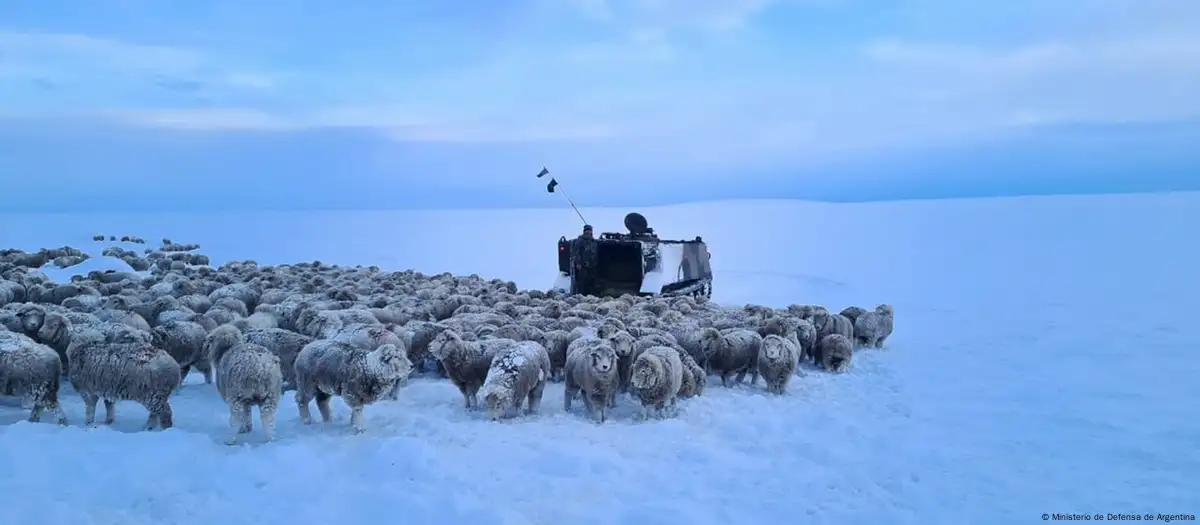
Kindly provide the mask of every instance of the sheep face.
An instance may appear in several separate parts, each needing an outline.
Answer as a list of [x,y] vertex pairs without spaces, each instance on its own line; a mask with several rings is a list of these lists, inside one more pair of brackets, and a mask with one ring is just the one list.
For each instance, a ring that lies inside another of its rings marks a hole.
[[634,362],[630,380],[631,386],[640,389],[645,389],[654,388],[664,375],[660,362],[656,359],[651,359],[650,356],[642,355]]
[[431,355],[440,361],[445,359],[450,356],[451,349],[461,344],[463,340],[457,334],[451,330],[443,330],[429,343],[428,348]]
[[507,413],[509,408],[513,405],[512,398],[512,392],[507,389],[495,389],[487,392],[484,397],[484,401],[488,414],[489,419],[494,420],[499,420]]
[[610,374],[616,369],[617,363],[617,356],[615,351],[609,347],[605,346],[592,349],[589,353],[591,367],[597,372],[602,375]]
[[892,305],[886,303],[878,305],[875,309],[877,313],[890,317],[894,317],[894,310]]
[[22,328],[26,334],[36,334],[43,325],[46,313],[42,308],[32,305],[21,308],[17,315],[20,320]]

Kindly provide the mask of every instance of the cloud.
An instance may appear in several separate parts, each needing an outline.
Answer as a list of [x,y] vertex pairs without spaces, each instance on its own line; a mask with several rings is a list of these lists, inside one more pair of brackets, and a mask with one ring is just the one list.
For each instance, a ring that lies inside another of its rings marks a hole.
[[129,43],[120,40],[77,34],[0,31],[0,79],[36,79],[38,83],[53,85],[60,91],[51,102],[39,96],[16,92],[9,96],[26,105],[37,107],[58,106],[66,102],[89,106],[120,106],[134,104],[140,99],[152,105],[189,105],[204,97],[231,97],[240,92],[261,92],[275,85],[270,76],[262,72],[245,70],[199,51],[180,47]]
[[[279,32],[221,33],[274,20],[268,7],[214,0],[214,7],[198,8],[196,28],[224,47],[157,39],[160,45],[74,34],[0,33],[0,78],[25,79],[20,90],[0,84],[0,95],[34,112],[67,111],[143,126],[219,132],[232,130],[270,132],[335,128],[371,130],[397,141],[580,143],[597,149],[586,161],[634,155],[648,165],[721,166],[760,163],[794,166],[867,152],[986,139],[1024,128],[1075,122],[1157,121],[1200,115],[1200,4],[1190,0],[1097,0],[1084,11],[1075,2],[1031,0],[969,5],[945,0],[527,0],[487,5],[449,0],[438,8],[382,3],[376,16],[329,8],[279,15]],[[471,9],[473,16],[450,17],[457,11]],[[432,24],[434,13],[447,23]]]

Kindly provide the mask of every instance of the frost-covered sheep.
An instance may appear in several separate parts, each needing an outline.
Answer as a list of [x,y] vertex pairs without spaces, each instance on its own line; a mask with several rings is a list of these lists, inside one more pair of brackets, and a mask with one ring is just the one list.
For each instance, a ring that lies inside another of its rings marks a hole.
[[[204,351],[205,341],[208,335],[204,328],[197,323],[184,321],[169,321],[155,327],[152,331],[152,344],[156,347],[164,350],[174,358],[180,366],[181,373],[180,386],[187,376],[191,368],[201,358]],[[210,374],[205,374],[205,384],[211,383],[212,379]]]
[[335,395],[342,397],[351,410],[350,424],[357,434],[365,431],[363,416],[364,406],[374,403],[393,389],[397,383],[405,380],[411,372],[412,365],[403,351],[394,345],[388,344],[369,351],[339,341],[316,340],[304,347],[297,356],[295,368],[297,390],[295,396],[302,424],[311,424],[309,402],[315,398],[323,422],[328,423],[332,420],[330,400]]
[[48,411],[55,416],[57,424],[67,426],[67,418],[60,406],[58,396],[62,371],[62,364],[57,353],[52,349],[35,341],[27,336],[6,330],[0,330],[0,395],[28,397],[32,404],[29,422],[39,422],[43,411]]
[[122,400],[135,401],[144,406],[149,413],[145,429],[170,428],[173,424],[170,396],[180,382],[180,366],[166,351],[155,348],[149,341],[105,342],[105,334],[92,330],[74,333],[68,351],[68,378],[85,403],[85,424],[91,425],[95,422],[96,403],[103,397],[106,412],[104,424],[112,424],[115,419],[115,403]]
[[279,321],[277,317],[271,313],[261,312],[255,312],[244,318],[238,319],[232,323],[244,332],[252,329],[275,328],[279,327]]
[[227,441],[228,445],[236,444],[239,435],[249,433],[252,429],[251,411],[253,406],[258,406],[265,439],[272,442],[275,438],[275,417],[282,391],[282,375],[279,358],[264,346],[251,343],[239,342],[231,346],[225,345],[231,340],[221,340],[208,347],[210,362],[214,363],[216,370],[216,384],[219,394],[229,407],[231,434]]
[[401,334],[401,338],[405,341],[409,359],[420,370],[431,357],[429,350],[429,345],[438,334],[450,327],[446,324],[424,321],[414,321],[405,326]]
[[279,357],[282,376],[282,390],[295,390],[295,361],[301,349],[315,339],[295,332],[279,328],[266,328],[264,329],[252,329],[244,332],[245,342],[263,346]]
[[757,382],[758,372],[756,365],[758,355],[762,342],[762,338],[757,332],[747,329],[733,328],[723,333],[711,330],[705,330],[703,335],[702,344],[706,351],[711,353],[711,369],[721,377],[722,385],[728,387],[728,379],[730,375],[736,374],[735,380],[738,384],[743,382],[748,371],[752,375],[751,384]]
[[455,330],[443,330],[429,345],[430,354],[441,363],[452,383],[457,387],[464,398],[465,408],[472,409],[478,406],[477,393],[486,380],[493,359],[505,346],[497,343],[503,340],[481,341],[465,341]]
[[496,329],[490,336],[494,338],[501,338],[510,339],[516,341],[532,341],[542,343],[545,339],[545,335],[543,331],[533,326],[525,324],[507,324]]
[[707,375],[705,372],[685,350],[677,346],[669,346],[676,351],[683,366],[682,383],[677,397],[684,399],[702,395],[707,383]]
[[856,306],[848,306],[838,314],[850,320],[852,324],[854,323],[859,316],[866,312],[864,308]]
[[562,330],[550,330],[543,333],[543,343],[549,355],[551,363],[551,380],[556,381],[562,380],[563,372],[565,365],[568,345],[570,344],[569,332]]
[[892,306],[888,304],[881,304],[873,311],[865,312],[855,320],[853,333],[856,341],[862,346],[868,348],[882,348],[885,341],[892,333],[894,320],[894,311]]
[[651,406],[657,415],[661,417],[668,406],[674,408],[683,380],[683,365],[675,349],[663,345],[650,348],[638,355],[632,365],[629,391],[641,402],[643,419],[648,418]]
[[531,341],[523,341],[497,352],[492,360],[485,381],[479,391],[491,420],[497,420],[511,410],[520,410],[522,403],[526,404],[526,414],[536,414],[539,410],[546,382],[549,378],[551,365],[548,353],[541,344]]
[[702,328],[690,325],[682,325],[675,328],[671,333],[680,347],[687,351],[699,365],[705,369],[707,374],[713,371],[711,360],[716,347],[706,345],[704,341],[711,341],[720,336],[720,331],[713,327]]
[[763,338],[757,360],[757,367],[759,374],[763,377],[768,392],[781,395],[785,392],[791,377],[797,371],[800,355],[800,350],[795,342],[779,335],[771,334]]
[[569,412],[572,399],[582,391],[585,405],[590,415],[600,423],[606,421],[609,407],[613,404],[619,386],[618,361],[616,351],[606,341],[595,338],[584,339],[586,344],[574,345],[569,351],[565,367],[565,379],[564,410]]
[[837,372],[842,372],[850,365],[852,357],[852,344],[850,339],[841,334],[828,334],[817,343],[815,355],[816,363],[828,371]]
[[816,312],[812,318],[812,322],[816,331],[818,341],[831,334],[840,334],[852,341],[854,340],[853,325],[851,321],[846,317],[839,314],[831,314],[827,312]]

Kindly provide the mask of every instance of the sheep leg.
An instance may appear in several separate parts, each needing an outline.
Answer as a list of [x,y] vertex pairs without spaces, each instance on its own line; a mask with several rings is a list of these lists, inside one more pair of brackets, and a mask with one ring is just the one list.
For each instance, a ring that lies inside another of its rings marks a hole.
[[116,414],[115,409],[115,401],[105,398],[103,402],[105,410],[105,417],[104,424],[109,425],[114,423]]
[[213,374],[211,369],[206,370],[202,370],[202,376],[203,374],[205,384],[213,384]]
[[573,387],[569,385],[565,387],[564,398],[564,412],[569,412],[571,408],[572,399],[579,391],[578,387]]
[[32,406],[30,415],[28,421],[32,423],[36,423],[40,422],[41,416],[43,409],[43,405],[39,402],[35,401]]
[[879,337],[875,342],[875,348],[882,348],[888,336],[882,336],[884,337]]
[[260,421],[262,425],[265,438],[268,441],[274,441],[276,438],[275,430],[276,426],[276,414],[278,406],[277,402],[273,400],[268,400],[260,405],[259,409]]
[[350,422],[354,433],[359,434],[365,432],[364,419],[364,408],[362,404],[358,402],[350,402],[351,410]]
[[191,364],[187,365],[181,366],[180,370],[180,378],[179,389],[181,390],[184,384],[192,366]]
[[302,387],[298,385],[296,393],[294,396],[296,402],[298,406],[299,417],[302,423],[306,425],[311,424],[312,419],[309,407],[309,402],[312,400],[313,394],[309,389]]
[[728,387],[728,378],[730,374],[730,373],[726,371],[722,371],[720,374],[721,382],[723,387]]
[[95,415],[97,402],[99,401],[99,397],[91,394],[82,394],[81,396],[85,403],[85,425],[90,426],[95,423]]
[[[756,365],[751,370],[751,378],[750,385],[752,386],[756,385],[758,380],[760,376],[760,373]],[[764,380],[765,382],[765,377]]]
[[735,382],[739,384],[743,384],[747,373],[747,369],[742,367],[736,374],[735,378]]
[[528,395],[528,408],[526,413],[530,415],[537,414],[540,409],[540,405],[544,393],[545,383],[540,383],[532,389]]
[[169,403],[168,399],[155,399],[146,405],[150,415],[147,420],[146,429],[149,430],[156,427],[161,430],[165,430],[173,427],[173,413]]
[[330,401],[333,395],[318,391],[315,397],[318,410],[324,423],[330,423],[332,420],[332,415],[330,405]]
[[244,401],[236,401],[230,409],[236,410],[237,433],[242,434],[249,434],[252,430],[252,417],[250,404]]

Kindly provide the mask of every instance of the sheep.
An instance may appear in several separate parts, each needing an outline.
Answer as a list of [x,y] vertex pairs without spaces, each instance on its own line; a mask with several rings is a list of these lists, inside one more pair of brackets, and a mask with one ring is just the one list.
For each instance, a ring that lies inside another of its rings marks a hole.
[[54,349],[59,355],[64,371],[69,371],[69,363],[68,350],[76,335],[83,332],[98,332],[106,342],[114,343],[123,342],[144,342],[152,345],[152,335],[123,324],[110,323],[98,321],[94,317],[81,319],[84,323],[77,324],[71,321],[72,312],[62,313],[53,312],[46,314],[42,323],[36,334],[36,340]]
[[746,329],[735,328],[723,333],[713,330],[705,330],[702,343],[707,352],[711,353],[711,366],[713,371],[721,376],[722,386],[729,387],[728,381],[729,375],[736,374],[735,381],[740,384],[744,381],[747,372],[752,373],[751,384],[756,383],[758,376],[758,370],[756,364],[763,337],[754,331]]
[[607,412],[615,397],[619,384],[619,378],[616,351],[605,340],[590,338],[584,340],[587,344],[580,344],[569,350],[565,367],[565,380],[564,411],[570,411],[572,398],[582,391],[585,405],[589,413],[597,422],[602,423],[607,419]]
[[641,413],[642,419],[648,418],[651,405],[660,417],[667,407],[675,408],[683,377],[683,365],[675,349],[664,346],[656,346],[648,349],[639,355],[631,366],[630,390],[641,403],[642,409]]
[[705,372],[686,351],[677,346],[669,346],[676,351],[683,366],[682,383],[677,397],[684,399],[702,395],[707,383],[707,376]]
[[147,341],[106,342],[104,334],[94,330],[86,330],[74,333],[68,351],[68,378],[85,403],[85,425],[94,425],[97,402],[103,397],[106,412],[104,424],[112,424],[115,420],[115,402],[123,400],[135,401],[143,405],[149,413],[145,426],[146,431],[156,428],[166,429],[174,426],[170,398],[180,381],[180,366],[166,351],[156,348]]
[[671,333],[679,345],[690,354],[697,363],[708,373],[712,373],[712,365],[711,361],[715,348],[704,344],[704,341],[713,339],[720,336],[720,331],[715,328],[709,327],[701,329],[699,326],[683,325],[675,328]]
[[494,338],[501,338],[510,339],[516,341],[531,341],[540,342],[544,341],[545,336],[543,331],[535,327],[524,324],[507,324],[496,329],[490,336]]
[[232,323],[244,332],[252,329],[269,328],[277,328],[279,324],[278,318],[272,314],[264,312],[255,312],[246,317],[238,319]]
[[851,321],[846,317],[839,314],[831,314],[827,312],[818,312],[813,315],[812,321],[819,341],[826,336],[832,334],[840,334],[852,341],[854,340],[853,325]]
[[239,435],[249,433],[252,429],[251,406],[258,406],[265,439],[273,442],[275,438],[275,417],[282,391],[282,375],[279,358],[264,346],[246,342],[234,326],[224,326],[217,330],[229,328],[228,337],[215,338],[206,348],[210,362],[215,364],[217,390],[221,397],[229,405],[231,434],[225,443],[232,445],[237,443]]
[[832,372],[842,372],[849,367],[852,357],[852,344],[850,339],[841,334],[828,334],[818,342],[814,356],[817,363],[823,368]]
[[[156,347],[164,350],[174,358],[180,366],[181,373],[180,388],[192,367],[202,356],[207,334],[203,327],[196,323],[184,321],[169,321],[152,329],[152,344]],[[205,384],[211,384],[211,374],[205,374]]]
[[295,396],[302,424],[312,424],[309,403],[314,397],[323,422],[328,423],[332,420],[330,400],[333,395],[341,396],[351,410],[350,423],[355,433],[365,432],[363,410],[366,405],[372,404],[391,391],[397,382],[405,381],[413,368],[405,353],[395,345],[385,344],[373,350],[365,350],[340,341],[316,340],[304,347],[298,355],[295,363],[296,389]]
[[498,352],[493,358],[485,380],[479,391],[482,397],[490,419],[497,420],[510,410],[520,410],[522,403],[527,402],[526,414],[535,415],[539,410],[546,382],[550,376],[551,368],[549,354],[541,344],[531,341],[522,341]]
[[562,380],[566,359],[568,346],[570,342],[569,336],[569,332],[562,330],[550,330],[543,333],[543,343],[548,352],[551,362],[551,380],[556,381]]
[[264,346],[279,358],[282,377],[282,391],[295,390],[295,360],[302,348],[313,341],[313,338],[294,332],[280,328],[264,328],[244,331],[245,342]]
[[848,306],[838,314],[850,320],[852,324],[854,323],[859,316],[866,312],[866,309],[856,306]]
[[62,364],[57,353],[52,349],[37,342],[25,335],[5,330],[0,330],[0,395],[11,396],[27,396],[32,402],[31,412],[28,421],[39,422],[43,411],[51,411],[59,425],[64,426],[68,424],[67,418],[59,403],[58,396],[62,371]]
[[464,399],[465,408],[471,410],[478,406],[477,393],[486,380],[493,359],[507,345],[498,342],[504,340],[495,340],[483,342],[463,340],[455,330],[447,330],[441,331],[429,345],[430,354],[441,363],[453,384],[458,388]]
[[763,338],[757,360],[757,367],[759,374],[763,377],[768,392],[781,395],[785,392],[792,375],[796,373],[800,356],[800,350],[795,342],[779,335],[771,334]]
[[894,320],[894,311],[892,306],[888,304],[882,304],[877,306],[875,310],[865,312],[854,321],[854,331],[855,341],[865,348],[882,348],[885,341],[892,333]]
[[405,342],[409,359],[416,367],[422,367],[430,357],[429,346],[436,336],[450,327],[444,324],[424,321],[414,321],[405,327],[400,335]]

